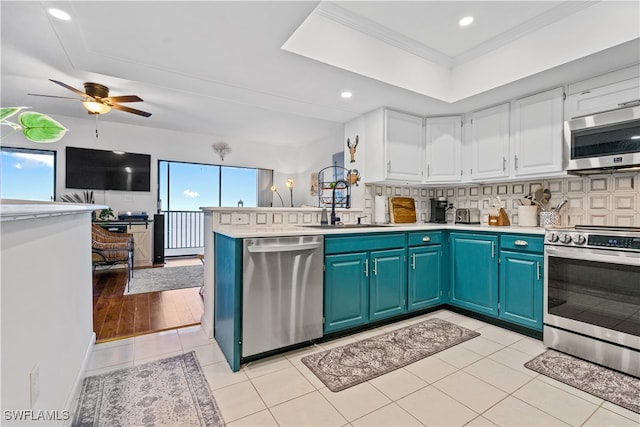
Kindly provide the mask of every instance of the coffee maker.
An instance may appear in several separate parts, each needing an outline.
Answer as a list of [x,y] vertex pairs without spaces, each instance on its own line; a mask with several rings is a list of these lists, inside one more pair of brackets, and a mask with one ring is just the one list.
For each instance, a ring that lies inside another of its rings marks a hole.
[[448,204],[447,199],[443,197],[437,198],[430,198],[430,205],[431,208],[430,213],[430,222],[435,223],[446,223],[446,212]]

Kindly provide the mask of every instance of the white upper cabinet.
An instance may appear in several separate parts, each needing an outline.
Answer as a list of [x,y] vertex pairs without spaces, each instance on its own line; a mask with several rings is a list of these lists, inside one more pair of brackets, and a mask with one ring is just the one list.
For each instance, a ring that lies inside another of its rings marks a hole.
[[508,159],[509,155],[509,103],[471,113],[471,136],[470,140],[471,156],[471,167],[470,176],[472,181],[507,177],[509,173]]
[[366,115],[366,153],[366,170],[363,179],[367,182],[389,181],[393,182],[422,183],[423,175],[424,143],[424,121],[422,117],[391,110],[385,108],[376,110]]
[[449,117],[426,118],[426,167],[425,182],[432,183],[443,183],[458,182],[462,180],[461,150],[462,142],[462,120],[461,116],[452,116]]
[[563,168],[563,88],[558,88],[514,101],[512,112],[512,145],[513,155],[511,159],[511,171],[514,176],[528,176],[561,172]]
[[567,96],[565,109],[567,120],[577,117],[624,107],[626,106],[640,103],[640,81],[637,77],[616,83],[592,89],[587,89],[577,93]]

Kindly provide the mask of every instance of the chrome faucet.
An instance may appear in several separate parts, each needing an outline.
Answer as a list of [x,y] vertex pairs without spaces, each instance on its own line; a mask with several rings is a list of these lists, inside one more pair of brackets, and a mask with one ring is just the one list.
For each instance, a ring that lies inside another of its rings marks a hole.
[[[336,186],[337,188],[339,183],[343,183],[345,185],[345,189],[347,189],[349,185],[345,180],[340,179],[336,181],[333,187],[332,192],[332,199],[331,208],[330,221],[331,225],[335,225],[336,223],[340,221],[340,218],[336,218],[335,207],[336,203],[335,196]],[[349,208],[350,201],[349,198],[349,193],[346,196],[346,207]]]

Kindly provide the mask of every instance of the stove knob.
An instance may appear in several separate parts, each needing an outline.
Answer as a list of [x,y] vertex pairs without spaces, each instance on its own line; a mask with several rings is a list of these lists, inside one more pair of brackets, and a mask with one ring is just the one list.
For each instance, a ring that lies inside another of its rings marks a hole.
[[561,234],[559,239],[561,243],[565,244],[569,244],[572,240],[571,236],[568,234]]
[[558,236],[555,232],[552,232],[547,235],[547,241],[554,243],[558,241],[559,237]]
[[575,244],[580,245],[584,245],[586,242],[586,238],[581,234],[576,234],[573,236],[573,240]]

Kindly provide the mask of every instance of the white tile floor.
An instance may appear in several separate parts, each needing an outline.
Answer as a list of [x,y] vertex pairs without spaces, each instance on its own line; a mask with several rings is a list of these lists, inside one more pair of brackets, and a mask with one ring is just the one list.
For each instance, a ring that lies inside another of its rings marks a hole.
[[[449,311],[442,310],[427,315],[358,334],[243,365],[239,373],[231,371],[215,341],[208,339],[199,326],[185,328],[96,345],[87,376],[195,350],[226,423],[230,426],[483,426],[555,426],[559,425],[594,426],[640,426],[639,415],[524,368],[523,364],[546,349],[541,342]],[[300,361],[304,355],[368,337],[423,320],[428,317],[438,317],[480,332],[481,336],[385,375],[337,393],[329,391]]]

